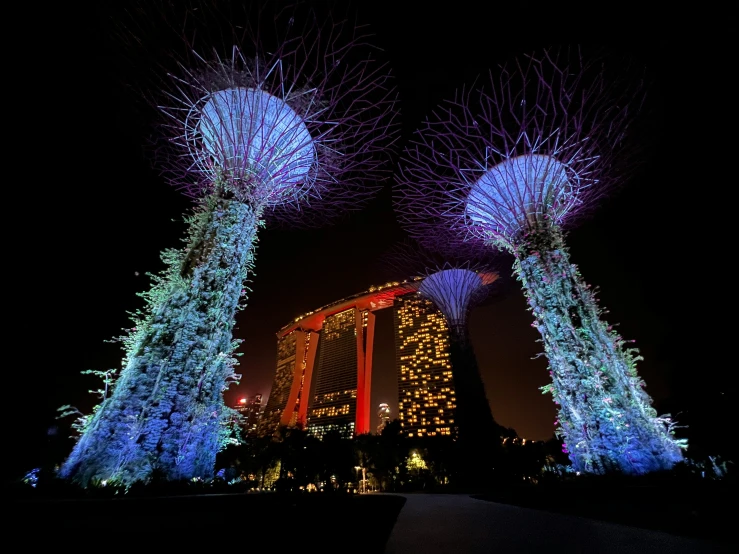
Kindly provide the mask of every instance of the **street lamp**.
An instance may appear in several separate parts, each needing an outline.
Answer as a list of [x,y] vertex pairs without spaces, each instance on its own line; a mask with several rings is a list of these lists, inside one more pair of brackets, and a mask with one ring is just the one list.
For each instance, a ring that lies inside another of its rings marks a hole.
[[361,494],[361,486],[359,483],[359,470],[362,469],[361,466],[354,466],[354,468],[356,471],[356,479],[358,486],[359,491]]

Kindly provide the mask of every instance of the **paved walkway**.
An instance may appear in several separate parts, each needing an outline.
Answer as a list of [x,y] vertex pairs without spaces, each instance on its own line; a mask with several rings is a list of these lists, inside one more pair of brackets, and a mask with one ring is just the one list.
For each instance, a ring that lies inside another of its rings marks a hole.
[[385,550],[385,554],[443,554],[524,553],[551,554],[556,552],[599,554],[639,554],[644,553],[677,554],[729,553],[728,547],[700,540],[681,537],[657,531],[647,530],[577,517],[473,499],[466,495],[426,494],[403,494],[407,501],[400,513]]

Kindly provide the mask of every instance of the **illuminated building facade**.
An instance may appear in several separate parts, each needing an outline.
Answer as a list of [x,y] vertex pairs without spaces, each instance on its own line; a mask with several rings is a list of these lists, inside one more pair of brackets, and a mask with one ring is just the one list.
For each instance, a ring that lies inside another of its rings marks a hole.
[[[303,425],[316,436],[322,437],[328,429],[334,426],[347,436],[370,433],[370,404],[372,353],[374,341],[375,311],[391,307],[396,296],[417,291],[419,284],[418,279],[370,287],[367,291],[342,299],[295,318],[277,333],[278,343],[277,367],[270,397],[259,427],[259,436],[272,436],[281,425]],[[316,353],[319,348],[320,341],[319,367],[315,368]],[[313,386],[310,416],[308,412],[308,402]],[[316,369],[315,387],[312,385],[314,369]]]
[[380,403],[377,414],[380,420],[380,423],[377,428],[377,434],[381,434],[385,426],[389,423],[390,419],[391,411],[389,405],[386,403]]
[[456,436],[455,418],[456,398],[451,367],[449,329],[444,316],[431,301],[415,294],[395,298],[394,320],[399,399],[399,417],[403,434],[411,437],[449,435]]
[[257,432],[258,436],[272,436],[280,426],[288,426],[305,425],[308,400],[303,392],[310,390],[312,372],[318,338],[317,333],[296,328],[278,337],[277,354],[277,365],[275,377],[267,404],[259,421]]
[[[358,384],[357,366],[358,334],[364,335],[360,338],[366,345],[366,333],[368,314],[366,310],[360,314],[356,308],[350,308],[325,318],[321,334],[321,351],[319,357],[315,389],[312,405],[309,410],[308,422],[308,432],[314,436],[321,438],[331,430],[338,431],[343,438],[353,438],[356,423]],[[362,318],[361,327],[357,328],[357,316]]]
[[256,436],[261,407],[262,394],[258,394],[251,397],[243,397],[239,399],[239,403],[235,408],[243,417],[243,428],[246,436]]
[[[331,429],[337,429],[342,436],[349,437],[370,432],[370,403],[375,317],[376,310],[394,307],[396,353],[399,391],[399,415],[403,433],[412,436],[456,435],[455,422],[456,399],[451,369],[449,329],[444,316],[431,301],[417,294],[421,282],[419,278],[408,281],[388,283],[335,302],[296,318],[277,333],[278,345],[277,368],[269,400],[259,426],[259,436],[272,436],[281,425],[289,426],[302,425],[313,435],[321,438]],[[385,415],[378,413],[382,427],[390,416],[389,406]]]

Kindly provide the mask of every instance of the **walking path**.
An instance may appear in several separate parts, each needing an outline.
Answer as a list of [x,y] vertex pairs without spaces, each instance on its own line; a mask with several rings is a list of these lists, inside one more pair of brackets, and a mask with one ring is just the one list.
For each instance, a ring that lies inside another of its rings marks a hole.
[[599,554],[639,554],[643,553],[676,554],[728,553],[730,547],[715,543],[672,535],[663,532],[643,529],[565,515],[474,499],[467,495],[427,494],[402,494],[407,500],[399,515],[385,549],[385,554],[467,554],[490,553],[524,553],[551,554],[556,552]]

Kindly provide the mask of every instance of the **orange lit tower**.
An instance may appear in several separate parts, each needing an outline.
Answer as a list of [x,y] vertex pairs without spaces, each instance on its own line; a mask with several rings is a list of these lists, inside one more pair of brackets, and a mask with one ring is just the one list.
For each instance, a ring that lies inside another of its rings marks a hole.
[[[270,436],[282,425],[304,425],[318,437],[331,428],[336,428],[348,436],[370,432],[370,401],[375,318],[374,311],[392,306],[395,297],[417,291],[419,282],[410,280],[371,287],[366,291],[337,301],[296,318],[278,332],[278,354],[276,375],[264,415],[259,427],[260,436]],[[316,368],[316,354],[321,336],[321,352]],[[315,378],[313,403],[308,399]]]
[[305,425],[307,398],[304,398],[303,390],[310,390],[312,373],[318,340],[318,336],[316,332],[299,328],[294,328],[281,336],[278,334],[277,365],[275,377],[264,414],[259,424],[258,435],[273,434],[280,426],[288,426]]
[[312,404],[308,413],[308,430],[312,435],[321,438],[330,431],[337,431],[345,438],[351,438],[356,434],[364,433],[368,423],[365,409],[371,387],[371,360],[374,331],[374,314],[356,307],[350,307],[325,318],[321,331],[322,343],[316,375],[316,383]]

